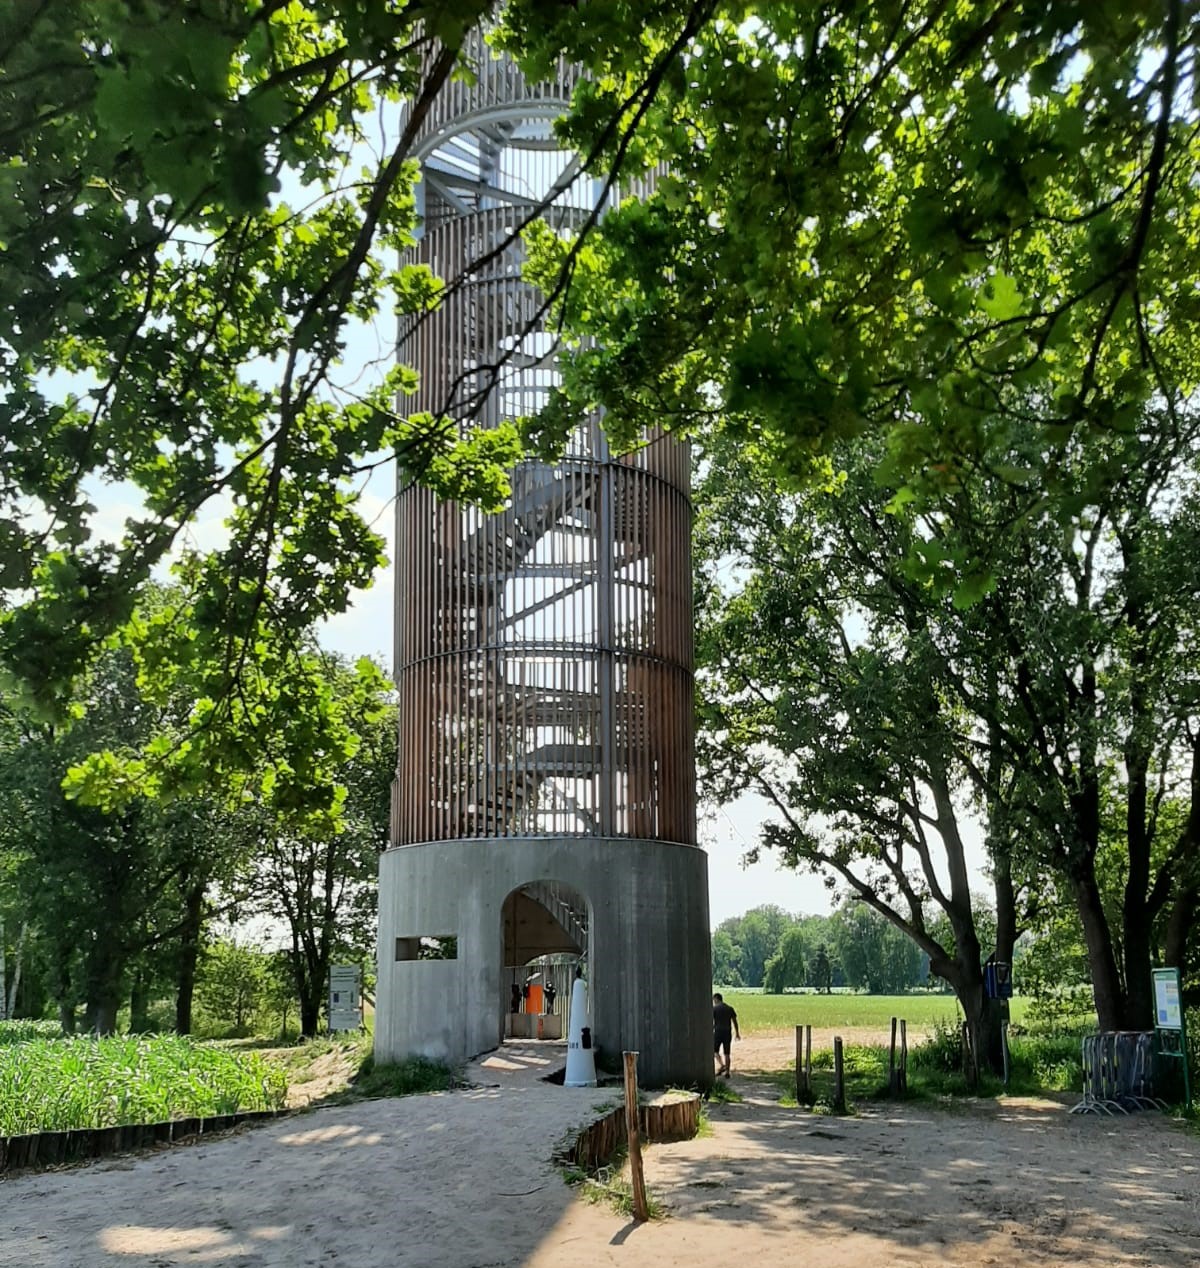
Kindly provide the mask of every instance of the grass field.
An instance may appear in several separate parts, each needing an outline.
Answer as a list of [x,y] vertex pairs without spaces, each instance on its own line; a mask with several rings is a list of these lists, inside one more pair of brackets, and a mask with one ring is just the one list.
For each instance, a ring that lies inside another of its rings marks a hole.
[[[888,1027],[891,1017],[905,1018],[910,1026],[928,1029],[939,1023],[954,1024],[962,1017],[953,996],[935,995],[870,996],[847,993],[766,995],[759,991],[725,989],[722,993],[726,1001],[737,1011],[741,1029],[744,1034],[784,1031],[798,1024],[806,1024],[821,1029],[839,1028],[880,1031]],[[1011,1003],[1011,1020],[1018,1023],[1024,1018],[1027,1000],[1015,999]]]

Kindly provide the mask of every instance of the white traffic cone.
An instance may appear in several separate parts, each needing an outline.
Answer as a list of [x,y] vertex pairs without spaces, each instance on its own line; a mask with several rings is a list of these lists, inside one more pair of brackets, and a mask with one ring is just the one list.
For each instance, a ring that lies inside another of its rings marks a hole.
[[568,1087],[596,1087],[597,1083],[588,1009],[587,988],[581,977],[576,977],[573,985],[567,1057],[564,1085]]

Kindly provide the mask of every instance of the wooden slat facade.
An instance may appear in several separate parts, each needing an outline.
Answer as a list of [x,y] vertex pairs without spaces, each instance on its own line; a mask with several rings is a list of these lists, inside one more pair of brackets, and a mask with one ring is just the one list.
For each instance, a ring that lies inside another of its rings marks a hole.
[[[596,418],[575,433],[559,463],[523,462],[513,474],[511,502],[496,516],[440,500],[416,484],[402,484],[397,505],[395,666],[400,700],[400,753],[393,807],[393,845],[478,837],[601,835],[695,843],[689,457],[686,445],[660,435],[631,455],[612,457]],[[571,159],[552,138],[548,117],[568,99],[576,72],[564,63],[551,83],[528,86],[510,62],[484,57],[476,85],[450,83],[430,113],[425,140],[424,233],[407,257],[448,281],[463,280],[435,312],[402,327],[399,354],[420,373],[420,389],[403,407],[491,425],[536,412],[556,378],[549,337],[534,322],[542,297],[521,279],[522,249],[516,242],[475,273],[471,264],[510,236],[529,198],[541,198],[555,183],[569,184],[546,215],[561,227],[580,223],[596,193],[592,180],[561,181]]]

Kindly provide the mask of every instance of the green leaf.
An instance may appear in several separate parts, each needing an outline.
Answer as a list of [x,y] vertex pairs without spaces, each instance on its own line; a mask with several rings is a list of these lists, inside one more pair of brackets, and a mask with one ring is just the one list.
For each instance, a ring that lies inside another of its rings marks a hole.
[[984,285],[979,294],[979,305],[989,317],[996,321],[1007,321],[1017,316],[1021,311],[1024,301],[1024,297],[1019,290],[1014,279],[1006,273],[995,273]]

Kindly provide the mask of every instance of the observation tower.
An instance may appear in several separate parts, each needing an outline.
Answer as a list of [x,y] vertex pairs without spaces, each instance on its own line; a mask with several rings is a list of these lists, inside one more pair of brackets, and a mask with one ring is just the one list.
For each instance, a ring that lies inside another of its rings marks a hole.
[[[383,1061],[419,1054],[455,1063],[496,1047],[504,1036],[514,986],[528,963],[551,952],[578,962],[588,980],[592,1029],[602,1067],[634,1048],[647,1084],[712,1082],[707,858],[696,842],[693,736],[693,633],[688,450],[665,435],[622,457],[610,454],[598,418],[575,432],[559,462],[523,461],[513,473],[511,501],[495,516],[439,498],[401,474],[397,506],[395,654],[400,740],[389,849],[380,857],[376,1054]],[[494,60],[479,40],[476,84],[446,84],[425,120],[419,144],[422,232],[407,261],[426,264],[453,289],[436,312],[401,329],[399,355],[420,372],[420,388],[410,408],[490,426],[536,412],[556,380],[553,341],[538,319],[543,297],[521,278],[523,248],[513,232],[535,207],[557,229],[579,226],[602,193],[553,134],[553,120],[566,111],[578,71],[563,62],[549,82],[527,84],[510,59]]]

